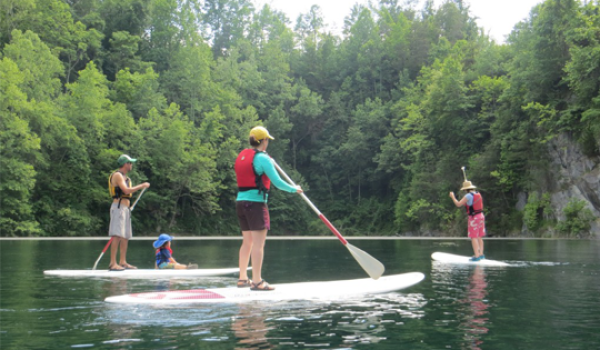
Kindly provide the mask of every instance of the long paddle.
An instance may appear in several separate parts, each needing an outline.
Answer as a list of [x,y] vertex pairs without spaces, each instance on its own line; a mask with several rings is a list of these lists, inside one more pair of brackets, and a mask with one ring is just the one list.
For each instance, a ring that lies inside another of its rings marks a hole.
[[[381,277],[385,270],[385,268],[383,264],[369,254],[350,244],[308,198],[304,193],[300,193],[301,196],[325,224],[337,237],[350,252],[351,254],[364,270],[368,273],[371,278],[376,280]],[[288,182],[294,186],[296,185],[273,159],[273,163],[277,169]]]
[[[114,237],[111,237],[106,245],[102,251],[99,257],[93,266],[93,270],[95,270],[99,262],[106,251],[110,245]],[[133,205],[130,209],[130,212],[133,211],[136,205],[142,196],[146,189],[147,188],[144,188],[137,198]]]

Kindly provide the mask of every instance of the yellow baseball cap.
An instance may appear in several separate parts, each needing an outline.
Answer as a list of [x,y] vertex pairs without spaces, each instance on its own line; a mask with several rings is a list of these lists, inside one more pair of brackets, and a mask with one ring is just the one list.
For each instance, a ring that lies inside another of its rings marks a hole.
[[274,140],[274,139],[269,133],[266,128],[265,128],[261,126],[258,126],[253,128],[250,132],[250,136],[254,136],[254,138],[258,141],[268,138],[272,140]]

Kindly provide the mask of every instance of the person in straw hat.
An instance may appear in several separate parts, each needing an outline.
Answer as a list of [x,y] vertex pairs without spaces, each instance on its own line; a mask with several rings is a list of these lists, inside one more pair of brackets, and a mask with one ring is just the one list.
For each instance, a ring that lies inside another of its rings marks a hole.
[[473,261],[478,261],[484,259],[484,245],[483,238],[486,234],[485,223],[485,217],[483,213],[483,200],[481,194],[475,190],[477,188],[469,181],[464,181],[461,190],[466,192],[465,196],[459,201],[456,198],[454,192],[450,192],[449,194],[454,203],[458,207],[465,206],[468,217],[468,237],[471,239],[474,255],[470,260]]
[[[236,210],[243,237],[243,241],[239,253],[239,260],[240,274],[237,286],[241,288],[250,287],[251,290],[262,291],[275,290],[261,277],[261,272],[264,254],[264,247],[267,233],[270,228],[270,219],[267,204],[269,189],[272,182],[278,189],[291,193],[303,193],[302,189],[291,185],[281,179],[270,157],[266,152],[270,140],[275,140],[263,126],[257,126],[250,131],[249,138],[250,148],[241,151],[235,162],[235,169],[238,191],[236,202]],[[251,258],[252,264],[252,280],[248,279],[247,268]]]

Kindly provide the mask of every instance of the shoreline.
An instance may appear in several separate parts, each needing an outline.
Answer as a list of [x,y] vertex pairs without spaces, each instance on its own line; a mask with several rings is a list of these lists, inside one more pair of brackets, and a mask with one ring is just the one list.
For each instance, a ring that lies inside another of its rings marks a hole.
[[[350,237],[344,237],[347,241],[362,240],[451,240],[469,240],[469,237],[419,237],[411,236],[407,237],[401,236],[352,236]],[[19,240],[100,240],[105,241],[109,238],[107,237],[0,237],[0,241]],[[266,240],[339,240],[334,236],[268,236]],[[558,238],[524,237],[489,237],[484,240],[595,240],[595,238]],[[242,240],[241,236],[175,236],[179,240]],[[129,241],[145,241],[143,240],[153,241],[157,238],[144,236],[142,237],[134,237]]]

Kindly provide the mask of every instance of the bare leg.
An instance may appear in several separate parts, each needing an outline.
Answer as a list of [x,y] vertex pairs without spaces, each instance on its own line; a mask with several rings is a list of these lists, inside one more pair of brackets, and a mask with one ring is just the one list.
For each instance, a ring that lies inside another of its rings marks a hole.
[[485,255],[484,254],[484,244],[483,239],[484,238],[480,237],[478,238],[477,238],[479,245],[479,256]]
[[[117,252],[119,248],[122,237],[113,236],[112,238],[110,259],[109,268],[118,269],[123,269],[118,265],[116,261]],[[122,251],[121,249],[121,253],[122,255]]]
[[480,256],[479,251],[480,251],[479,244],[479,238],[471,238],[473,251],[474,251],[474,257],[478,257]]
[[121,238],[120,241],[120,261],[119,263],[121,266],[125,266],[127,262],[126,261],[126,256],[128,245],[128,240],[126,239]]
[[[240,268],[239,277],[240,280],[248,280],[248,275],[247,270],[253,245],[252,235],[252,231],[242,231],[243,239],[242,245],[241,245],[239,253],[239,270]],[[254,260],[253,263],[254,266]]]
[[177,269],[187,269],[187,266],[183,264],[176,263],[174,268]]
[[261,271],[264,255],[264,247],[266,239],[267,229],[259,231],[251,231],[252,238],[253,244],[251,253],[252,267],[252,274],[253,276],[252,281],[256,284],[260,283],[262,279]]
[[121,237],[120,251],[121,249],[120,256],[120,265],[126,268],[132,269],[136,269],[136,267],[128,263],[127,264],[126,258],[128,246],[128,239],[122,238]]

